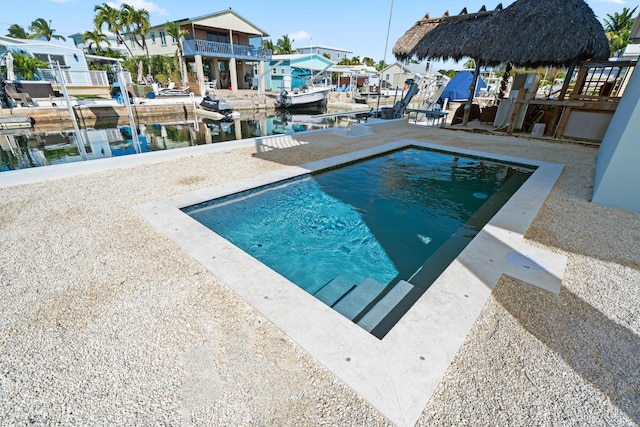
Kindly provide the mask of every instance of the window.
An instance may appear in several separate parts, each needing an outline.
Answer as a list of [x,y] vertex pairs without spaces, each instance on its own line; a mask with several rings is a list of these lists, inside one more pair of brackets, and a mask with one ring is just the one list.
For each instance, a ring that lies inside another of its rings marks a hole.
[[135,44],[133,36],[130,36],[129,38],[132,51],[133,50],[137,49],[136,48],[136,42]]
[[151,32],[150,34],[153,45],[154,44],[156,43],[156,39],[155,32]]
[[175,45],[177,44],[177,40],[173,37],[172,38],[172,44]]
[[207,32],[207,41],[225,43],[229,43],[229,37],[228,33],[214,32]]
[[163,30],[159,31],[159,36],[161,40],[161,45],[164,46],[167,44],[166,38],[166,34]]

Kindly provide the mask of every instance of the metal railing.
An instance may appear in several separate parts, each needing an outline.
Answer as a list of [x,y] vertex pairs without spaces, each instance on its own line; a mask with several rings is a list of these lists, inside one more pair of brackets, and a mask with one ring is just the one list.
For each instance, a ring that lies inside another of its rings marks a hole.
[[209,41],[205,40],[194,39],[190,40],[185,40],[183,43],[184,55],[194,55],[211,56],[227,58],[232,58],[248,60],[255,60],[270,61],[272,57],[272,50],[264,48],[257,48],[253,46],[249,46]]
[[[94,70],[86,71],[72,71],[68,69],[63,69],[61,70],[64,83],[68,86],[109,86],[111,83],[107,72]],[[54,85],[59,85],[54,69],[40,69],[42,80],[47,81]],[[129,84],[132,83],[130,73],[125,71],[124,74],[126,79]]]

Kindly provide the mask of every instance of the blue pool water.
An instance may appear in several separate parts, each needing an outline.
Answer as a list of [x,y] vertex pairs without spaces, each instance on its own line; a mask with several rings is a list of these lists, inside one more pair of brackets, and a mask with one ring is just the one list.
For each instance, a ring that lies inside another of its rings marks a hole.
[[[401,280],[410,282],[421,268],[432,257],[448,245],[453,237],[466,243],[458,246],[462,249],[532,172],[521,167],[416,148],[409,148],[359,162],[245,192],[184,209],[189,215],[311,294],[327,293],[326,286],[335,280],[335,286],[350,290],[365,282],[376,289],[373,296],[364,304],[370,306]],[[413,286],[424,292],[430,284],[418,281]],[[363,317],[364,305],[359,312],[351,318]],[[511,188],[506,195],[500,190],[505,187]],[[335,304],[335,298],[330,300],[329,306]]]

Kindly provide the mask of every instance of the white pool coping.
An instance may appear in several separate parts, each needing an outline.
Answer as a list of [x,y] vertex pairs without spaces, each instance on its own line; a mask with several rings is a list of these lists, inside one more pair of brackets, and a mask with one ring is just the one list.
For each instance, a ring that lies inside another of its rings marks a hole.
[[[289,167],[249,179],[196,191],[166,200],[158,201],[135,207],[137,211],[160,231],[169,237],[234,291],[392,422],[400,427],[414,425],[466,336],[498,280],[504,274],[555,293],[559,292],[566,263],[566,256],[528,245],[523,237],[562,171],[563,165],[441,146],[412,140],[401,140],[392,143],[295,167]],[[385,337],[380,340],[187,215],[180,208],[346,162],[400,148],[407,146],[416,146],[515,163],[534,165],[538,168]]]

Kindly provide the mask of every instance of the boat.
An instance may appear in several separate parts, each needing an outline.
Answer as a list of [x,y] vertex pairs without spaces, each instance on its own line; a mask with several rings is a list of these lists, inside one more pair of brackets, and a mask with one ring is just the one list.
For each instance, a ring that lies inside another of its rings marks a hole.
[[273,132],[279,134],[288,134],[302,131],[324,129],[332,126],[330,122],[330,118],[322,114],[324,110],[309,110],[305,109],[285,110],[276,110],[273,122]]
[[233,107],[227,103],[225,99],[221,98],[216,98],[215,94],[211,93],[205,96],[200,104],[200,108],[195,108],[195,114],[216,120],[220,120],[231,119],[238,116],[238,113],[234,112]]
[[275,103],[276,108],[293,108],[319,106],[326,107],[328,92],[332,89],[329,87],[324,87],[306,86],[302,89],[296,88],[290,91],[285,89],[281,91],[276,100]]

